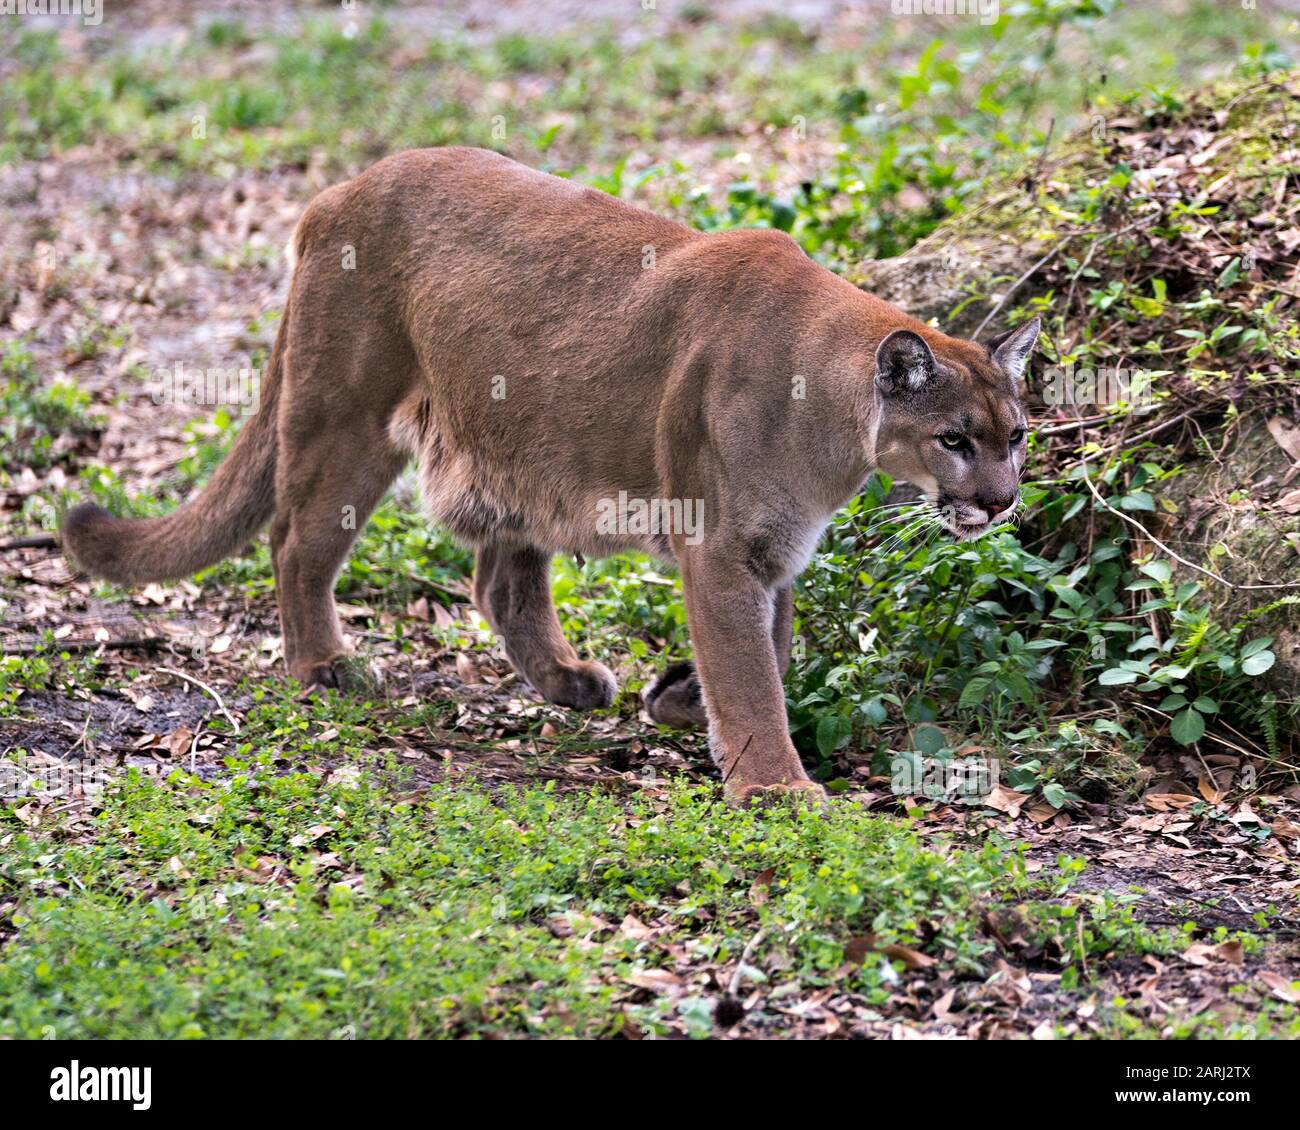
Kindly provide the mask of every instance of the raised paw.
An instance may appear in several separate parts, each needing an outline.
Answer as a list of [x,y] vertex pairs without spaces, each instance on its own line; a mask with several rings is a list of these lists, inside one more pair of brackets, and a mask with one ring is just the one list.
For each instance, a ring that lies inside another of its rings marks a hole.
[[647,712],[656,723],[682,729],[704,728],[708,725],[699,680],[692,662],[683,662],[669,667],[645,693],[644,699]]

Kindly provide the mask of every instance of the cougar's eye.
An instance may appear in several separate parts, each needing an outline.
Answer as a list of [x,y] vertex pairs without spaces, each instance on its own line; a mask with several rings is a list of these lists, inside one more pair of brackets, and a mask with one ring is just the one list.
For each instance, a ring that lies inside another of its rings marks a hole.
[[1018,446],[1025,437],[1025,429],[1019,428],[1010,433],[1009,442],[1012,447]]
[[960,433],[950,432],[940,434],[936,437],[944,447],[953,450],[957,450],[963,448],[966,443],[966,437]]

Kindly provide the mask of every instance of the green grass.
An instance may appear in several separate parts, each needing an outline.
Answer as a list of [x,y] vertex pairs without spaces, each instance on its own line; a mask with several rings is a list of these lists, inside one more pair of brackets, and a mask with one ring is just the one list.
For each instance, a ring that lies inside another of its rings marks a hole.
[[89,409],[90,398],[70,380],[62,379],[42,384],[29,348],[23,340],[17,339],[6,342],[0,355],[0,483],[8,475],[27,467],[38,470],[49,467],[65,456],[59,449],[59,440],[70,440],[93,429],[97,423]]
[[[651,167],[618,187],[678,211],[703,227],[736,222],[800,225],[809,248],[833,266],[852,264],[865,255],[898,254],[968,200],[992,171],[1007,167],[1087,118],[1110,91],[1172,85],[1232,67],[1284,66],[1285,16],[1189,0],[1174,19],[1147,6],[1107,0],[1026,0],[992,29],[968,20],[945,21],[940,40],[930,20],[875,20],[855,36],[807,36],[790,21],[771,17],[736,23],[669,24],[628,44],[602,27],[539,38],[507,35],[483,44],[444,38],[423,42],[377,17],[348,39],[334,19],[309,20],[295,33],[252,37],[237,22],[219,21],[181,47],[163,47],[144,55],[70,56],[46,33],[24,32],[15,45],[14,95],[0,109],[0,156],[41,158],[84,143],[129,148],[134,161],[173,176],[194,169],[224,177],[234,170],[323,163],[330,176],[344,175],[396,149],[443,144],[488,145],[544,167],[601,181],[637,150],[651,155]],[[757,143],[761,159],[735,169],[745,188],[719,199],[696,191],[700,165],[749,153]],[[769,197],[764,188],[781,170],[769,166],[760,137],[769,137],[784,165],[811,183],[808,192]]]
[[[124,777],[86,835],[34,834],[0,809],[0,897],[14,932],[0,952],[0,1037],[342,1037],[617,1034],[627,1023],[653,1033],[666,1017],[683,1016],[694,1034],[708,1034],[717,991],[690,983],[691,970],[730,969],[759,928],[766,937],[747,962],[769,992],[837,983],[883,1005],[903,967],[872,951],[843,978],[846,946],[866,935],[926,953],[940,969],[966,975],[987,972],[998,951],[981,923],[988,909],[1015,906],[1032,893],[1060,896],[1030,907],[1023,929],[1084,989],[1083,961],[1120,953],[1173,952],[1183,944],[1178,932],[1153,932],[1135,923],[1124,900],[1070,897],[1065,879],[1048,882],[1027,875],[1019,851],[993,838],[977,851],[925,840],[907,823],[843,804],[827,815],[790,810],[757,814],[724,808],[713,789],[678,786],[642,798],[508,790],[494,797],[474,788],[441,786],[404,795],[391,767],[335,759],[349,734],[330,746],[333,771],[289,769],[279,757],[230,757],[220,779]],[[678,1000],[642,1000],[628,985],[638,970],[674,969],[689,986]],[[656,927],[652,941],[616,929],[627,914]],[[769,871],[768,899],[756,906],[750,887]]]

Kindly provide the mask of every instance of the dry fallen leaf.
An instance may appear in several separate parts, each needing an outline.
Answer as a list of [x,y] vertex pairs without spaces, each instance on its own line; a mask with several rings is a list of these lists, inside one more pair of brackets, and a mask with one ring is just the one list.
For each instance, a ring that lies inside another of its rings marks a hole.
[[1217,783],[1201,773],[1198,779],[1198,790],[1208,803],[1217,804],[1226,797],[1226,789],[1220,788]]
[[375,610],[366,605],[342,603],[338,603],[336,607],[339,615],[343,620],[354,621],[365,620],[376,616]]
[[950,989],[935,1001],[932,1007],[933,1016],[942,1022],[948,1021],[952,1015],[952,1007],[956,994],[956,989]]
[[631,915],[627,915],[620,924],[619,931],[623,936],[635,940],[644,940],[653,937],[653,931],[641,921]]
[[171,756],[177,758],[183,757],[189,753],[193,741],[194,735],[190,729],[182,726],[170,734],[166,739],[167,747]]
[[294,835],[289,842],[292,847],[302,847],[309,843],[314,842],[333,831],[332,825],[324,824],[318,824],[308,828],[305,832]]
[[477,663],[467,654],[462,652],[457,654],[455,664],[457,676],[464,684],[474,684],[481,681],[481,676]]
[[546,918],[545,925],[552,936],[558,939],[573,937],[574,929],[567,919],[562,914]]
[[245,878],[255,881],[268,881],[282,866],[282,861],[273,857],[259,856],[254,860],[252,868],[240,868],[241,872]]
[[629,984],[652,991],[660,995],[677,995],[684,989],[682,979],[668,970],[650,968],[635,970],[623,978]]
[[1274,819],[1269,826],[1274,836],[1284,839],[1295,839],[1300,838],[1300,825],[1284,817],[1280,816]]
[[1241,942],[1233,940],[1216,945],[1194,943],[1180,955],[1181,959],[1189,964],[1200,967],[1208,966],[1211,962],[1216,960],[1239,966],[1243,961],[1243,950]]
[[1279,416],[1268,421],[1268,430],[1276,442],[1295,463],[1300,463],[1300,427],[1284,417]]
[[1215,949],[1216,954],[1223,960],[1230,964],[1239,965],[1243,964],[1243,944],[1238,940],[1230,940],[1219,944]]
[[1243,802],[1236,812],[1228,817],[1231,822],[1239,827],[1244,824],[1254,826],[1258,826],[1264,823],[1250,807],[1249,802]]
[[1300,982],[1290,980],[1279,974],[1269,971],[1261,971],[1257,976],[1260,981],[1264,982],[1278,999],[1290,1003],[1300,1003]]
[[1026,814],[1031,821],[1037,824],[1044,823],[1055,818],[1059,811],[1046,800],[1039,800],[1033,804]]
[[1026,794],[1007,788],[999,784],[995,786],[993,790],[984,797],[984,804],[1013,818],[1019,817],[1021,807],[1030,799]]
[[169,870],[179,878],[184,879],[192,878],[192,874],[184,865],[181,859],[176,856],[172,856],[169,860],[168,864]]

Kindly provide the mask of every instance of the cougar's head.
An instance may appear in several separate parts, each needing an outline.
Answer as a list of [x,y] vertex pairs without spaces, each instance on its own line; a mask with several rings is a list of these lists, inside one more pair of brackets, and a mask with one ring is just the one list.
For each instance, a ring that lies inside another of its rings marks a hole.
[[928,339],[908,329],[895,330],[882,341],[876,351],[876,465],[888,474],[919,486],[937,507],[947,528],[959,539],[975,538],[1013,514],[1019,501],[1019,478],[1025,458],[1028,419],[1020,398],[1021,379],[1039,332],[1039,319],[1035,319],[984,344],[933,335]]

